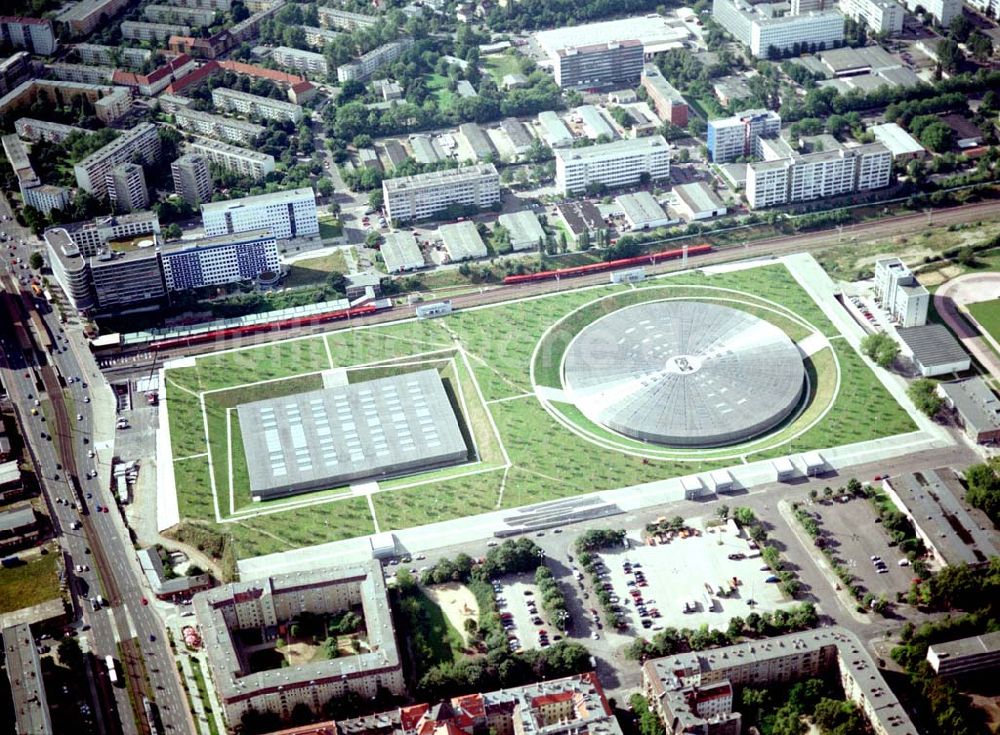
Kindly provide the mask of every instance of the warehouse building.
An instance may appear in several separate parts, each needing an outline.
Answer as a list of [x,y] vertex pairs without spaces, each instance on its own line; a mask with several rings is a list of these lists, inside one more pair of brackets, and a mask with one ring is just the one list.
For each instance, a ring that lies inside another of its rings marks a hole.
[[475,160],[481,161],[495,154],[496,150],[489,138],[476,123],[470,122],[461,124],[458,129],[460,134],[465,141],[472,152]]
[[627,194],[616,197],[615,201],[624,216],[630,231],[650,229],[667,225],[672,222],[669,216],[653,195],[645,191],[640,191],[635,193]]
[[725,215],[727,211],[726,205],[711,187],[704,182],[693,182],[693,183],[676,186],[673,190],[676,200],[675,207],[679,213],[689,221],[697,221]]
[[966,433],[974,442],[982,444],[994,444],[1000,441],[1000,400],[981,376],[974,377],[938,384],[938,392],[945,400],[947,404],[957,415]]
[[995,632],[939,643],[932,644],[928,649],[926,660],[939,676],[956,676],[1000,667],[1000,630]]
[[872,126],[870,129],[876,140],[886,146],[892,154],[894,161],[905,163],[911,160],[921,160],[927,157],[927,151],[917,140],[896,123],[891,122]]
[[319,232],[315,195],[311,187],[298,188],[232,200],[206,203],[201,208],[205,236],[212,236],[239,233],[267,229],[279,240],[317,236]]
[[595,140],[603,136],[609,140],[613,140],[617,137],[615,131],[596,106],[592,105],[582,105],[574,110],[575,115],[579,117],[586,135],[590,138]]
[[989,559],[1000,554],[989,532],[979,527],[965,509],[960,499],[965,497],[965,490],[957,474],[949,467],[934,469],[883,478],[883,487],[886,493],[914,527],[918,538],[924,543],[935,565],[940,567],[967,564],[975,567],[988,565]]
[[902,343],[902,352],[913,361],[914,366],[922,377],[933,377],[963,372],[971,368],[971,358],[958,341],[947,328],[940,324],[925,324],[920,326],[905,328],[898,328],[896,332]]
[[395,274],[416,270],[425,267],[425,260],[415,237],[409,231],[392,231],[384,235],[380,250],[387,274]]
[[[398,697],[406,691],[385,582],[380,562],[373,560],[368,563],[271,576],[263,579],[230,584],[197,594],[193,600],[194,610],[205,641],[211,642],[206,649],[216,692],[229,722],[239,722],[248,711],[271,712],[286,718],[297,705],[304,705],[317,716],[326,702],[350,694],[369,701],[381,690]],[[298,665],[254,672],[249,667],[240,634],[244,630],[267,643],[274,643],[280,629],[304,613],[320,615],[355,609],[360,606],[363,615],[366,645],[360,653]]]
[[608,228],[606,223],[597,207],[592,202],[585,200],[577,200],[557,203],[556,208],[559,216],[570,235],[574,244],[580,245],[582,240],[587,240],[591,243],[595,243],[601,232],[606,232]]
[[574,140],[574,136],[560,116],[556,112],[550,111],[544,111],[538,114],[538,122],[543,127],[542,136],[545,141],[550,147],[555,148],[570,146]]
[[488,208],[500,202],[499,175],[494,164],[478,164],[454,169],[437,171],[389,179],[382,181],[384,201],[389,221],[407,222],[429,218],[454,205],[474,207],[481,209]]
[[498,224],[506,229],[509,235],[512,248],[515,251],[538,249],[543,246],[545,239],[545,234],[537,217],[532,210],[524,210],[518,212],[503,214],[498,217]]
[[670,154],[669,147],[662,135],[624,140],[582,148],[556,149],[556,189],[564,194],[580,193],[595,185],[612,189],[635,185],[644,180],[656,181],[668,178],[670,174]]
[[900,327],[907,328],[925,325],[930,301],[929,293],[899,258],[892,257],[877,259],[875,263],[874,282],[876,301]]
[[238,405],[238,413],[248,465],[251,492],[255,500],[266,500],[323,488],[339,487],[355,481],[382,480],[466,461],[469,453],[438,371],[430,369]]
[[487,249],[479,233],[475,222],[468,220],[442,225],[438,230],[438,235],[447,253],[450,262],[458,262],[486,257],[488,253]]
[[29,504],[19,508],[0,511],[0,552],[6,552],[34,544],[40,538],[41,530],[34,510]]

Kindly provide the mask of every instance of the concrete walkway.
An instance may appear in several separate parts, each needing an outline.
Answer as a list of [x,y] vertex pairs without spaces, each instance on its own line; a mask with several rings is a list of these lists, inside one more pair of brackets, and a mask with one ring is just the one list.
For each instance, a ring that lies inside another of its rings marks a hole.
[[994,349],[1000,350],[1000,346],[985,331],[981,336],[966,317],[968,304],[993,299],[1000,297],[1000,273],[979,273],[960,276],[947,282],[940,287],[934,296],[935,308],[947,325],[959,338],[967,350],[996,378],[1000,378],[1000,359]]

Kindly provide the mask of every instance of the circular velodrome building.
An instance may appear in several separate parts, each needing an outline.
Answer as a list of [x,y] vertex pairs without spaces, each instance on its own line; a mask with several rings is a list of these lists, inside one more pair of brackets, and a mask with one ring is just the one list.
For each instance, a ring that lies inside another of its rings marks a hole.
[[563,383],[575,405],[591,420],[621,434],[645,442],[684,447],[715,447],[741,442],[772,429],[789,416],[799,403],[805,387],[805,369],[798,348],[781,329],[744,311],[710,303],[682,301],[657,301],[622,308],[590,324],[573,339],[564,357]]

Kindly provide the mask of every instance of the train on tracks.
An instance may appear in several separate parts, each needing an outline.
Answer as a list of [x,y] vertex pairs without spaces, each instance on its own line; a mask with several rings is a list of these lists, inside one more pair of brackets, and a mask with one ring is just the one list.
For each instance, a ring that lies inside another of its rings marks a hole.
[[589,264],[581,266],[550,270],[527,274],[507,276],[502,283],[506,285],[512,285],[583,276],[599,273],[654,264],[668,260],[674,260],[689,256],[694,256],[707,253],[712,250],[712,246],[708,244],[701,244],[683,248],[666,250],[639,256]]

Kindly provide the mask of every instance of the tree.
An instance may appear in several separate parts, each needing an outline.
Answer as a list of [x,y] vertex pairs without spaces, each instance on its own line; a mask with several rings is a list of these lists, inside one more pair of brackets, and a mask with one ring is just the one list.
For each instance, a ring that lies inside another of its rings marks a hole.
[[942,70],[951,73],[957,72],[964,60],[963,54],[955,40],[945,39],[938,44],[937,51],[938,60]]
[[716,510],[717,515],[722,519],[727,519],[729,515],[730,510],[728,505],[723,504]]
[[183,233],[181,227],[176,223],[171,223],[164,228],[163,232],[165,240],[175,240],[181,238]]
[[884,332],[878,332],[868,335],[862,339],[860,346],[861,352],[879,366],[886,369],[892,366],[899,352],[899,344]]
[[205,572],[199,565],[191,564],[185,573],[186,576],[191,577],[199,576],[205,574]]
[[44,261],[42,256],[39,251],[33,251],[29,259],[29,266],[34,270],[39,270],[43,267]]
[[921,412],[930,417],[934,417],[941,409],[943,405],[943,399],[937,394],[937,383],[927,378],[921,378],[911,383],[907,390],[908,395],[915,405]]
[[83,663],[83,654],[77,638],[67,636],[61,640],[57,648],[57,652],[60,662],[71,670],[79,671],[82,667]]
[[368,200],[369,207],[373,210],[378,210],[382,209],[384,202],[384,197],[381,189],[377,189],[369,193]]
[[954,132],[948,125],[943,122],[938,121],[924,127],[918,136],[921,144],[935,152],[940,153],[947,151],[952,147],[954,140]]
[[972,32],[974,27],[971,22],[963,13],[959,13],[952,20],[949,25],[948,36],[958,43],[965,43]]
[[745,507],[736,507],[733,512],[733,519],[742,527],[747,527],[755,523],[756,517],[752,509]]
[[333,195],[334,191],[334,186],[331,180],[326,177],[321,177],[316,183],[316,188],[319,195],[325,198]]
[[810,499],[814,501],[818,498],[818,493],[817,489],[814,487],[810,489],[809,493]]

